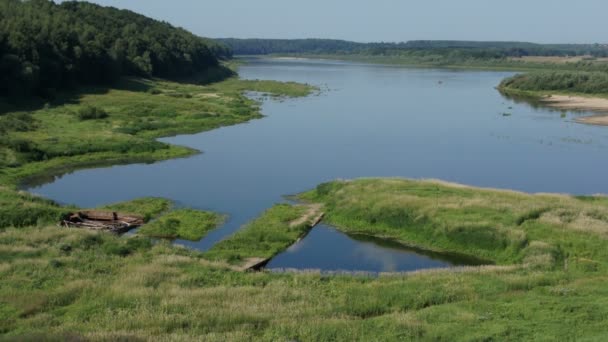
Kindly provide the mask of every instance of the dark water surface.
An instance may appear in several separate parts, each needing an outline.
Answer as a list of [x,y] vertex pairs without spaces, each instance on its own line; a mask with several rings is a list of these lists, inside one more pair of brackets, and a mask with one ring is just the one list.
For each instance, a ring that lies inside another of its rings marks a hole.
[[381,272],[405,272],[423,269],[441,268],[465,265],[482,265],[483,261],[451,254],[436,253],[407,247],[392,241],[364,235],[347,235],[329,226],[322,224],[314,228],[305,238],[271,260],[265,267],[271,270],[287,270],[291,269],[308,270],[326,270],[351,272],[355,271],[376,273]]
[[[532,107],[503,98],[494,88],[509,72],[467,71],[403,68],[328,61],[257,59],[242,67],[240,73],[243,78],[306,82],[329,89],[318,96],[283,101],[269,100],[263,104],[264,119],[199,134],[162,139],[170,143],[190,146],[204,151],[202,155],[148,165],[140,164],[78,171],[29,190],[64,203],[88,207],[146,196],[159,196],[175,200],[179,205],[229,214],[228,222],[199,242],[179,242],[204,251],[286,196],[310,189],[322,182],[342,178],[395,176],[413,178],[435,178],[478,186],[514,189],[529,192],[560,192],[580,194],[608,193],[608,182],[605,175],[608,168],[608,128],[573,123],[571,118],[581,114],[568,113],[564,117],[558,112]],[[350,262],[337,254],[352,255],[354,245],[343,251],[331,249],[318,238],[318,254],[333,252],[336,260],[319,265],[315,258],[296,263],[303,268],[351,268]],[[397,270],[408,269],[407,262],[399,261]],[[365,267],[378,270],[388,266],[384,265]]]

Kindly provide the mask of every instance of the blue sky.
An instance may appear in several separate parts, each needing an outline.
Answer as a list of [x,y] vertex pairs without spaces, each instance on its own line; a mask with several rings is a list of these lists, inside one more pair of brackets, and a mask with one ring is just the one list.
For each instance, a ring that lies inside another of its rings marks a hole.
[[608,43],[608,29],[606,25],[608,14],[608,0],[386,0],[308,0],[304,1],[278,0],[157,0],[93,0],[100,4],[129,9],[185,28],[199,35],[211,37],[266,38],[332,38],[359,41],[403,41],[421,39],[499,40],[529,41],[544,43]]

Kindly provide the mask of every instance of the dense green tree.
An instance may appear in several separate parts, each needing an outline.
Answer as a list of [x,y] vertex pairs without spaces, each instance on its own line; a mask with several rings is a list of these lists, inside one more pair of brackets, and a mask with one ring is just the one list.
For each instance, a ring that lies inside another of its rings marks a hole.
[[464,41],[435,41],[423,40],[398,43],[361,43],[339,40],[317,39],[241,39],[227,38],[219,40],[232,48],[235,54],[246,55],[281,54],[350,54],[404,56],[447,56],[453,58],[497,58],[531,56],[574,56],[589,55],[599,57],[608,55],[608,47],[600,44],[557,44],[547,45],[523,42],[486,42]]
[[65,2],[59,5],[47,0],[0,0],[0,95],[19,96],[37,95],[48,96],[55,90],[83,83],[109,83],[124,75],[154,76],[170,78],[180,78],[202,73],[218,66],[218,60],[231,57],[231,50],[223,44],[196,36],[186,31],[126,10],[104,7],[84,2]]

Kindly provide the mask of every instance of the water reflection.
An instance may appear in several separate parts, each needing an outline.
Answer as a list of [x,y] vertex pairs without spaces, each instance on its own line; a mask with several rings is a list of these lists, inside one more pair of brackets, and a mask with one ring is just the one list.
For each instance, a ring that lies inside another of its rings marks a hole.
[[323,224],[316,227],[303,239],[272,259],[266,266],[267,269],[286,269],[361,272],[405,272],[423,269],[440,268],[468,265],[482,265],[482,261],[464,256],[439,253],[408,247],[394,241],[363,235],[347,235],[329,226]]

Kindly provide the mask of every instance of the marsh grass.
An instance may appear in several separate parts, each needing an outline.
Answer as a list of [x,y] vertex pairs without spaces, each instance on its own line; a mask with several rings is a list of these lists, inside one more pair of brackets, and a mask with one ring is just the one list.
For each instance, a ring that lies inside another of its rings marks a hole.
[[[284,96],[305,96],[315,88],[307,85],[269,81],[245,80],[234,78],[204,86],[160,80],[125,78],[112,89],[98,88],[84,88],[78,94],[64,93],[55,102],[38,109],[23,109],[3,114],[0,118],[0,129],[3,133],[0,166],[9,167],[4,173],[19,172],[19,168],[33,162],[46,162],[55,158],[74,158],[74,164],[79,163],[78,157],[103,153],[112,153],[116,156],[152,155],[158,151],[171,149],[168,145],[155,141],[154,138],[184,133],[194,133],[243,122],[262,117],[258,104],[244,95],[245,91],[262,91]],[[63,160],[64,165],[70,160]]]
[[435,181],[416,181],[401,179],[362,179],[353,181],[337,181],[319,185],[316,190],[300,195],[303,199],[325,204],[326,221],[347,232],[368,234],[387,237],[428,249],[466,254],[501,264],[525,263],[542,265],[546,267],[560,267],[568,255],[583,255],[597,261],[607,257],[608,253],[597,247],[598,241],[608,238],[607,202],[605,197],[590,198],[543,194],[533,195],[509,191],[475,188]]
[[224,218],[223,216],[215,213],[190,209],[182,209],[173,211],[152,222],[145,225],[139,229],[137,233],[145,236],[170,239],[183,239],[193,241],[197,241],[204,237],[207,233],[221,224]]
[[301,217],[307,210],[305,207],[286,204],[278,204],[264,212],[261,216],[248,224],[233,235],[222,241],[214,245],[208,252],[204,253],[204,257],[210,260],[217,261],[225,261],[232,264],[239,264],[250,258],[257,258],[264,259],[269,258],[281,252],[295,242],[311,228],[305,223],[298,225],[290,225],[291,222]]
[[[3,339],[38,339],[45,337],[103,340],[123,338],[149,340],[181,340],[192,339],[218,341],[262,340],[341,341],[364,340],[514,340],[531,339],[554,340],[589,338],[601,340],[606,337],[605,318],[608,313],[608,293],[605,273],[574,268],[562,269],[507,268],[494,266],[466,272],[434,271],[374,278],[309,274],[242,273],[215,266],[204,259],[204,255],[161,242],[155,245],[132,241],[146,241],[140,238],[121,238],[108,234],[51,227],[10,229],[0,232],[0,245],[12,248],[0,250],[2,262],[0,269],[0,333]],[[116,246],[128,250],[129,254],[116,253]],[[69,252],[60,246],[71,245]]]
[[147,197],[149,198],[140,198],[129,201],[111,204],[103,206],[99,209],[106,210],[110,210],[128,214],[136,214],[144,217],[144,221],[148,222],[151,219],[158,216],[167,211],[172,207],[172,202],[169,200],[161,198]]

